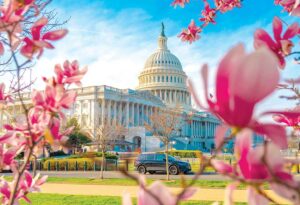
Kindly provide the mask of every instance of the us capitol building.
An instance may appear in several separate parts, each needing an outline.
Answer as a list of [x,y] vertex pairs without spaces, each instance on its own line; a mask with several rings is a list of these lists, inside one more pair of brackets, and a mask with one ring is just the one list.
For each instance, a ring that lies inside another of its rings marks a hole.
[[[206,112],[200,112],[191,107],[191,96],[186,85],[187,75],[183,70],[182,65],[178,58],[169,51],[167,44],[167,38],[164,32],[164,25],[158,39],[158,47],[156,51],[148,57],[145,63],[144,68],[138,77],[139,83],[136,90],[130,89],[120,89],[104,85],[98,86],[85,87],[77,89],[78,93],[77,100],[73,107],[66,112],[67,117],[76,117],[81,125],[81,126],[95,134],[95,128],[106,121],[120,123],[129,130],[124,139],[129,145],[117,147],[118,151],[129,151],[139,149],[143,151],[152,151],[161,149],[163,144],[145,128],[144,123],[150,121],[149,116],[157,109],[165,109],[181,113],[181,127],[177,129],[172,138],[172,146],[176,149],[190,149],[208,152],[215,147],[214,144],[215,128],[220,123],[218,119]],[[21,110],[20,104],[16,102],[11,109]],[[1,122],[6,121],[5,116],[1,116]]]

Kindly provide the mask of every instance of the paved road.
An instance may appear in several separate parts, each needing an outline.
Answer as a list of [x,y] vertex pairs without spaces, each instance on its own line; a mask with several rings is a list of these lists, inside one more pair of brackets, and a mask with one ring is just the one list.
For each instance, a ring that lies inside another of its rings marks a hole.
[[[104,185],[86,185],[64,184],[47,183],[42,186],[42,193],[50,193],[80,195],[91,195],[114,196],[121,196],[125,193],[129,193],[132,197],[137,197],[137,193],[138,187],[136,186],[126,186]],[[224,201],[225,189],[213,189],[197,188],[197,192],[189,199],[191,200],[220,201]],[[246,190],[236,190],[234,193],[234,202],[247,202],[247,194]],[[280,204],[292,204],[287,201],[277,196],[271,191],[266,192]],[[182,188],[169,188],[172,193],[178,193]]]

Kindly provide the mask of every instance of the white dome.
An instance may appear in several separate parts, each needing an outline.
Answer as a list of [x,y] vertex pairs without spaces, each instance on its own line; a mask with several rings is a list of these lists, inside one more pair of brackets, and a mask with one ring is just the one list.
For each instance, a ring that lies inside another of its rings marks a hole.
[[151,55],[150,56],[146,61],[144,68],[144,70],[159,68],[169,69],[182,70],[182,66],[178,58],[174,55],[168,50],[163,49],[159,49],[159,50]]

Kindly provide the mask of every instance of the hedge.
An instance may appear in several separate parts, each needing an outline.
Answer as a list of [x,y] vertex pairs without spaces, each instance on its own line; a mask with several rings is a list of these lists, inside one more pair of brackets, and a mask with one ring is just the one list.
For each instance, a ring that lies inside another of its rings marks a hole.
[[[202,154],[202,152],[197,150],[171,150],[173,151],[169,151],[168,154],[172,156],[183,158],[201,158]],[[165,153],[163,152],[157,152],[160,153]]]
[[[74,171],[78,170],[85,171],[100,170],[101,162],[101,158],[97,157],[95,158],[75,158],[55,159],[48,159],[44,162],[43,163],[43,170],[47,170],[68,171]],[[117,161],[115,160],[108,159],[106,160],[106,164],[105,166],[106,170],[117,170]]]
[[[100,152],[85,152],[87,153],[82,153],[78,155],[71,155],[67,158],[89,158],[102,157],[102,153]],[[108,153],[105,153],[105,158],[108,159],[117,159],[118,157],[116,155]]]

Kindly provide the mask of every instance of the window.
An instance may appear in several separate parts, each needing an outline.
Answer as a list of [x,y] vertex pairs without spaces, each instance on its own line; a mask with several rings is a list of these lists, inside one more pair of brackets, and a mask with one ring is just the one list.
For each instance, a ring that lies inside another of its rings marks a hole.
[[160,82],[160,76],[158,76],[158,82]]
[[147,154],[146,157],[147,160],[155,160],[155,154]]
[[160,161],[164,161],[165,157],[165,155],[163,154],[157,154],[156,156],[156,160]]
[[173,80],[172,75],[170,78],[170,82],[174,81]]
[[164,76],[162,76],[162,82],[164,82]]
[[166,82],[168,82],[169,78],[168,80],[168,75],[166,78]]

